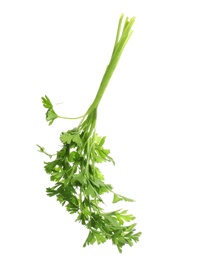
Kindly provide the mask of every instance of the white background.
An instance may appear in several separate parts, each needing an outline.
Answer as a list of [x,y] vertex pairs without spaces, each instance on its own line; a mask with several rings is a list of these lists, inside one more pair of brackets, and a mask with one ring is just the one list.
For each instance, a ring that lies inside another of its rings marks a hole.
[[[157,259],[161,260],[188,259],[207,260],[207,241],[206,179],[207,133],[206,113],[207,109],[207,80],[206,76],[207,64],[207,10],[206,1],[196,0],[176,0],[172,1],[156,0],[64,1],[17,1],[1,0],[0,5],[0,131],[1,166],[0,209],[0,260],[17,259],[77,259]],[[72,128],[75,122],[57,120],[50,128],[45,121],[45,109],[42,107],[40,97],[46,94],[50,97],[59,113],[66,116],[77,116],[83,114],[93,99],[111,54],[119,16],[122,12],[129,16],[136,16],[134,31],[100,105],[97,130],[100,135],[107,135],[107,146],[116,162],[116,166],[107,166],[106,177],[118,193],[134,198],[136,202],[130,205],[123,204],[137,217],[137,230],[143,233],[138,244],[131,248],[126,246],[121,254],[109,243],[99,246],[81,247],[87,235],[87,231],[54,200],[46,196],[45,188],[50,185],[49,176],[45,174],[43,167],[44,155],[38,153],[36,147],[37,142],[52,152],[59,146],[59,132]]]

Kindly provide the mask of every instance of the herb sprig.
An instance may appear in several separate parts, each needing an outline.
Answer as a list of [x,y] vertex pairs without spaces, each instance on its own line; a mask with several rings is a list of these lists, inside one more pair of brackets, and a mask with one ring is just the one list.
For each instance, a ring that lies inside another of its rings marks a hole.
[[96,132],[97,109],[101,99],[123,51],[132,33],[132,28],[135,18],[126,18],[123,23],[123,14],[119,20],[116,38],[110,62],[107,67],[96,96],[94,100],[84,115],[76,118],[68,118],[60,116],[56,113],[50,100],[47,96],[42,97],[43,106],[47,109],[46,118],[50,126],[56,118],[75,119],[82,119],[76,128],[61,133],[60,138],[62,145],[61,149],[54,154],[50,154],[45,151],[45,148],[38,145],[39,151],[50,157],[50,161],[45,163],[44,169],[50,176],[50,180],[56,183],[55,185],[46,189],[47,195],[51,197],[56,196],[57,200],[64,206],[69,213],[73,214],[77,214],[77,221],[86,227],[89,231],[88,235],[83,246],[93,244],[96,242],[99,244],[109,240],[118,248],[119,252],[122,252],[122,247],[126,244],[132,246],[134,242],[138,242],[141,232],[136,232],[135,228],[136,224],[132,222],[136,217],[128,213],[127,210],[118,210],[111,212],[106,212],[100,207],[104,202],[101,195],[105,193],[113,193],[113,204],[122,201],[132,202],[133,200],[121,195],[114,193],[112,185],[104,183],[104,176],[96,165],[105,162],[112,162],[114,165],[114,161],[110,155],[110,151],[104,147],[106,137],[100,137]]

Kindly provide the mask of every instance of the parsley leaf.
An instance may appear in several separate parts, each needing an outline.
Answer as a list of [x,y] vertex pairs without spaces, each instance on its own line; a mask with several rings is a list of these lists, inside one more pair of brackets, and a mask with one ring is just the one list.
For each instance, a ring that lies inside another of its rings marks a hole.
[[123,196],[119,195],[115,193],[114,194],[113,203],[116,203],[120,201],[133,202],[134,202],[134,200]]
[[41,98],[42,100],[43,105],[45,108],[52,109],[53,107],[53,106],[49,98],[45,95],[46,96]]

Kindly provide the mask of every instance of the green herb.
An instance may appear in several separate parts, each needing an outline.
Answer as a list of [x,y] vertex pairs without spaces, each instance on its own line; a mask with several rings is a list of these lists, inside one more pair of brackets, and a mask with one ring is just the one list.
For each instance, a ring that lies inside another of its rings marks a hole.
[[[121,15],[119,22],[115,43],[111,58],[106,70],[95,98],[85,114],[80,117],[67,119],[82,119],[77,128],[61,133],[60,140],[62,143],[61,149],[55,154],[50,154],[46,152],[44,148],[38,145],[39,151],[54,159],[45,163],[44,169],[50,176],[51,181],[55,182],[55,185],[46,189],[48,197],[56,196],[58,201],[64,206],[68,212],[72,214],[77,213],[77,220],[88,229],[89,233],[83,246],[93,244],[96,242],[99,244],[109,240],[118,248],[119,252],[122,252],[122,247],[126,244],[132,246],[134,242],[138,242],[141,232],[136,232],[135,228],[136,224],[131,222],[136,218],[125,210],[118,210],[106,213],[101,207],[104,202],[101,195],[105,193],[113,193],[113,204],[122,201],[132,202],[133,200],[115,193],[112,186],[104,182],[104,177],[97,165],[98,163],[107,162],[114,162],[110,155],[110,150],[105,149],[104,145],[106,137],[101,137],[97,135],[96,131],[97,109],[101,99],[123,51],[132,33],[131,28],[136,18],[127,19],[123,23],[123,15]],[[50,125],[58,118],[68,118],[57,115],[49,98],[46,96],[42,98],[43,107],[47,108],[46,119]]]

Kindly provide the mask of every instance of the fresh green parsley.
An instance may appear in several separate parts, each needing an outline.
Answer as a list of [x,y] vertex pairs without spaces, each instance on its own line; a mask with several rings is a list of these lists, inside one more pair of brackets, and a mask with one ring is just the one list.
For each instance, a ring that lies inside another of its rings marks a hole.
[[[117,65],[123,51],[132,33],[132,28],[135,18],[127,18],[123,21],[124,16],[122,14],[119,20],[116,38],[110,62],[107,67],[96,96],[94,100],[84,115],[77,118],[66,118],[67,119],[82,119],[77,127],[60,134],[60,140],[62,144],[61,149],[54,154],[50,154],[45,151],[45,148],[38,145],[39,151],[48,156],[51,160],[45,163],[44,169],[50,176],[50,180],[56,183],[55,185],[46,189],[47,195],[51,197],[56,196],[57,200],[64,206],[69,213],[77,215],[77,221],[86,227],[89,231],[88,235],[83,246],[95,244],[95,242],[99,244],[111,240],[113,244],[117,246],[119,252],[122,252],[122,247],[126,244],[132,246],[134,242],[138,242],[141,232],[136,232],[135,228],[136,224],[131,222],[136,218],[126,210],[116,210],[112,212],[106,212],[100,207],[104,202],[101,195],[105,193],[113,193],[113,204],[121,201],[132,202],[133,200],[115,193],[112,186],[104,182],[104,176],[96,165],[105,162],[114,162],[110,155],[110,151],[104,147],[106,137],[100,137],[96,132],[97,109],[101,99],[112,75]],[[54,110],[53,106],[49,98],[46,96],[42,98],[43,106],[47,109],[46,118],[50,126],[57,118],[65,118],[58,115]]]

